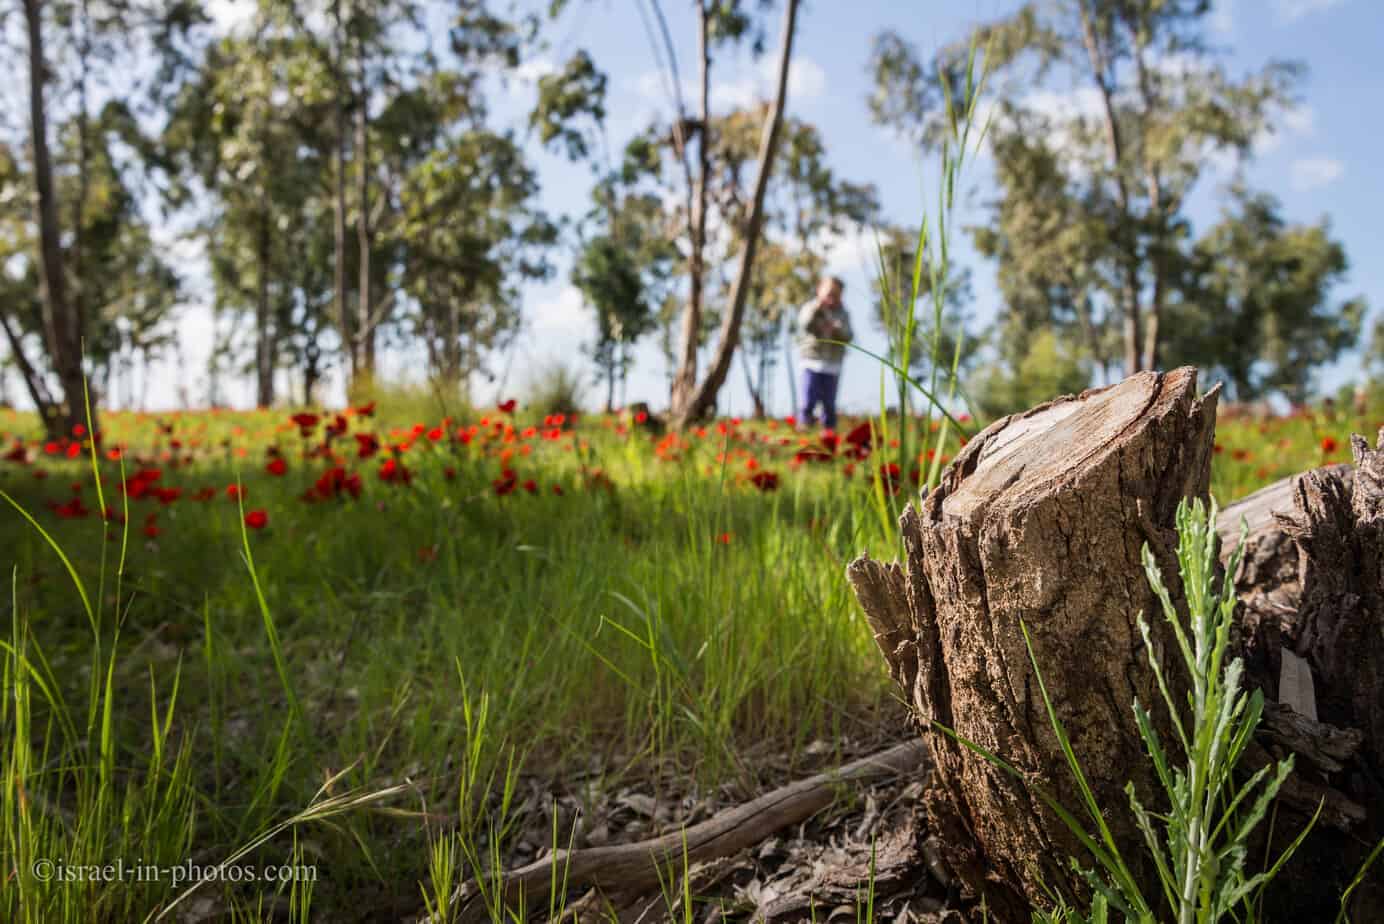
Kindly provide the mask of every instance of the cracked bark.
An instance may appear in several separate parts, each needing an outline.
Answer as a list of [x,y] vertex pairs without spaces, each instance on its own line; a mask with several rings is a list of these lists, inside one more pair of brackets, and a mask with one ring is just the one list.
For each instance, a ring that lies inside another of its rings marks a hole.
[[[1171,682],[1185,673],[1168,660],[1176,646],[1143,574],[1139,550],[1148,543],[1179,606],[1183,606],[1176,572],[1174,514],[1180,499],[1208,494],[1217,391],[1197,396],[1195,369],[1147,372],[997,421],[968,443],[932,493],[902,514],[903,564],[856,559],[846,571],[888,665],[934,754],[936,769],[924,800],[947,861],[971,898],[985,897],[992,921],[1029,920],[1029,908],[1048,905],[1051,891],[1080,896],[1084,891],[1068,865],[1069,856],[1091,864],[1064,826],[1032,793],[1040,785],[1071,810],[1082,804],[1043,706],[1020,626],[1026,625],[1050,695],[1126,859],[1136,863],[1145,853],[1127,811],[1126,783],[1131,781],[1147,804],[1159,804],[1156,785],[1132,718],[1131,702],[1161,703],[1136,622],[1138,612],[1150,614],[1151,639]],[[1322,664],[1322,723],[1306,723],[1278,713],[1259,737],[1260,760],[1299,750],[1296,804],[1329,796],[1336,828],[1359,824],[1359,792],[1338,786],[1351,772],[1377,773],[1379,736],[1364,715],[1381,716],[1378,682],[1384,651],[1372,651],[1372,668],[1344,668],[1335,640],[1347,635],[1361,647],[1372,625],[1376,648],[1381,647],[1378,614],[1363,622],[1346,603],[1380,593],[1383,457],[1356,443],[1372,460],[1374,502],[1361,502],[1361,491],[1322,487],[1338,475],[1304,476],[1305,486],[1226,511],[1232,518],[1252,509],[1257,527],[1241,578],[1258,578],[1277,607],[1297,592],[1317,629],[1295,637],[1315,671]],[[1023,784],[936,730],[940,724],[1009,761],[1024,777]],[[1266,689],[1277,664],[1249,622],[1240,639],[1261,641],[1253,681]],[[1153,897],[1152,868],[1133,869]],[[1286,500],[1301,516],[1274,517]],[[1365,745],[1356,753],[1356,737],[1342,729],[1364,730]],[[1261,612],[1253,626],[1272,623]]]

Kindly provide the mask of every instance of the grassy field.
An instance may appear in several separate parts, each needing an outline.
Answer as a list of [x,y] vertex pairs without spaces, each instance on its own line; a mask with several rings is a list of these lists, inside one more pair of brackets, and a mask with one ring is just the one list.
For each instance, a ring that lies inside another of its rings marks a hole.
[[[45,445],[31,417],[0,410],[0,487],[10,499],[0,529],[11,579],[4,648],[4,869],[0,919],[37,922],[141,920],[185,896],[169,919],[193,907],[253,919],[374,920],[416,911],[462,879],[495,868],[521,819],[513,798],[519,778],[550,779],[555,790],[575,771],[608,789],[636,779],[673,792],[729,783],[749,794],[772,781],[760,758],[799,755],[811,741],[882,735],[896,713],[872,641],[842,576],[845,563],[860,551],[892,556],[873,477],[889,446],[870,447],[853,420],[838,441],[795,433],[786,422],[721,421],[684,436],[660,436],[627,419],[555,417],[523,408],[450,411],[399,398],[374,408],[291,417],[288,412],[106,413],[99,448],[82,437]],[[1321,408],[1267,421],[1222,412],[1212,489],[1224,504],[1273,480],[1330,461],[1348,461],[1349,432],[1375,433],[1379,417]],[[188,895],[188,881],[39,881],[34,864],[61,861],[70,870],[116,862],[171,868],[188,862],[314,865],[314,883],[206,883]],[[896,502],[912,488],[900,472]]]

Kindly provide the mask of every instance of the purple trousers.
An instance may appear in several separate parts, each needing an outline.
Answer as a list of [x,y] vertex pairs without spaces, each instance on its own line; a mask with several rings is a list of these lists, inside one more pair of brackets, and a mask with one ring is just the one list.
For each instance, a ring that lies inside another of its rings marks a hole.
[[820,404],[822,408],[824,426],[834,429],[837,423],[836,402],[839,374],[804,369],[802,374],[800,410],[799,421],[805,425],[813,425],[816,421],[816,408]]

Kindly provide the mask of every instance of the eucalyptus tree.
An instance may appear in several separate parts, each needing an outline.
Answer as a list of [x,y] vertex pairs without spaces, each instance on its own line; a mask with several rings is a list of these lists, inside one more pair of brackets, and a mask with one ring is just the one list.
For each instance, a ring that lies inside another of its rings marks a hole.
[[614,410],[616,385],[624,385],[631,367],[634,344],[660,325],[660,310],[672,294],[676,266],[680,262],[668,216],[656,195],[626,190],[615,174],[598,182],[593,195],[595,204],[579,227],[580,243],[570,278],[596,316],[596,336],[591,346],[591,354],[606,383],[606,409]]
[[732,364],[749,298],[764,217],[764,201],[780,144],[800,2],[789,0],[784,3],[773,97],[758,114],[759,142],[754,160],[755,172],[744,208],[744,225],[736,230],[741,244],[727,288],[729,293],[720,320],[716,346],[705,375],[699,377],[698,361],[708,300],[709,248],[715,234],[709,223],[717,141],[711,105],[712,72],[718,50],[748,42],[758,53],[766,41],[765,23],[751,12],[749,2],[698,0],[696,7],[698,62],[698,110],[693,114],[685,103],[671,35],[659,3],[652,3],[664,41],[659,55],[665,63],[674,112],[668,120],[648,127],[626,151],[626,165],[637,165],[658,187],[678,196],[682,227],[681,240],[688,283],[680,320],[681,336],[671,387],[671,419],[679,427],[711,411]]
[[482,366],[484,355],[519,330],[519,287],[526,281],[547,278],[553,270],[548,255],[558,239],[558,227],[537,205],[538,182],[536,172],[513,137],[476,127],[437,145],[408,172],[401,187],[399,219],[392,232],[400,269],[400,292],[412,306],[413,330],[426,347],[431,368],[448,384],[460,387]]
[[[987,67],[1002,87],[990,129],[1001,188],[990,222],[976,236],[981,251],[1000,260],[1000,284],[1010,308],[1035,323],[1076,324],[1091,351],[1107,349],[1106,330],[1116,330],[1125,374],[1158,366],[1167,334],[1162,321],[1176,298],[1191,230],[1184,211],[1188,198],[1206,174],[1214,151],[1244,157],[1291,99],[1302,68],[1276,60],[1237,80],[1206,40],[1207,0],[1035,0],[981,29],[977,44],[987,50]],[[949,110],[944,95],[958,87],[965,58],[958,45],[925,62],[897,32],[878,37],[873,58],[876,89],[870,101],[874,117],[924,143],[935,142]]]
[[292,242],[311,232],[310,223],[322,210],[314,206],[322,191],[329,153],[324,89],[331,78],[312,42],[271,4],[261,5],[249,33],[222,37],[206,48],[199,72],[176,99],[162,141],[169,161],[178,167],[179,201],[210,200],[201,227],[211,265],[217,309],[253,314],[254,376],[257,405],[269,407],[275,400],[275,376],[282,363],[284,346],[290,332],[298,269]]
[[1179,300],[1169,306],[1167,354],[1179,364],[1194,364],[1225,380],[1230,396],[1239,401],[1256,400],[1274,391],[1296,402],[1304,402],[1319,370],[1357,342],[1367,307],[1362,295],[1334,301],[1331,294],[1350,269],[1343,245],[1331,237],[1328,221],[1291,225],[1282,216],[1280,203],[1272,196],[1238,187],[1219,221],[1197,241],[1191,253]]
[[[137,95],[160,99],[159,89],[180,82],[188,32],[202,21],[197,4],[179,0],[26,0],[17,6],[22,20],[22,41],[6,47],[8,60],[24,67],[8,75],[27,85],[27,112],[22,132],[11,138],[15,150],[27,149],[19,172],[32,191],[31,209],[10,213],[32,246],[20,259],[36,286],[37,302],[17,299],[3,319],[12,356],[51,434],[68,433],[86,421],[88,393],[95,427],[97,388],[89,380],[103,362],[89,353],[97,344],[97,329],[116,308],[103,302],[112,280],[103,276],[116,247],[123,250],[124,269],[138,264],[137,250],[148,256],[147,228],[130,198],[145,150],[120,114],[123,101]],[[153,263],[145,261],[144,272],[120,275],[128,285],[166,291],[172,280]],[[119,133],[134,156],[118,165],[112,160],[110,142]],[[118,213],[130,234],[114,236],[103,221]],[[43,348],[35,359],[24,330],[37,330]],[[104,240],[90,241],[89,233],[106,234]],[[3,42],[14,35],[5,29]]]

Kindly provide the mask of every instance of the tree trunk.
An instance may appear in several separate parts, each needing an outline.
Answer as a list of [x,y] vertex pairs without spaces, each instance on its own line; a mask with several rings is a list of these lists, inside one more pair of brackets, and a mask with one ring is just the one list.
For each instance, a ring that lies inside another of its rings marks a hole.
[[[1273,847],[1280,850],[1321,804],[1321,821],[1267,898],[1270,907],[1298,908],[1298,919],[1334,919],[1339,898],[1362,862],[1366,851],[1384,835],[1384,612],[1384,433],[1381,429],[1374,450],[1359,435],[1351,438],[1355,465],[1329,465],[1277,483],[1226,509],[1218,526],[1225,547],[1235,540],[1242,516],[1250,528],[1244,560],[1234,577],[1241,604],[1235,645],[1246,662],[1247,679],[1270,700],[1291,708],[1290,716],[1302,716],[1291,728],[1268,729],[1268,749],[1297,752],[1297,769],[1285,795],[1292,808]],[[1353,921],[1384,920],[1384,880],[1376,870],[1355,893],[1350,911]],[[1297,740],[1296,726],[1306,726],[1308,741]]]
[[274,371],[273,322],[269,292],[269,281],[271,254],[271,240],[269,218],[267,210],[261,213],[258,232],[256,324],[256,407],[265,408],[270,407],[274,401],[273,375]]
[[[61,406],[53,405],[44,423],[51,436],[69,436],[74,426],[85,419],[85,384],[82,367],[82,330],[72,301],[69,297],[59,230],[58,206],[47,139],[46,107],[44,87],[47,78],[42,30],[42,0],[24,0],[28,42],[28,61],[30,88],[30,132],[39,234],[40,276],[45,338],[50,360],[63,392]],[[96,431],[95,403],[93,394],[91,430]]]
[[[699,26],[700,96],[701,119],[698,146],[698,172],[690,200],[689,231],[689,294],[682,318],[682,340],[680,360],[674,375],[671,389],[670,404],[674,414],[691,404],[697,380],[697,357],[703,308],[705,269],[704,264],[710,167],[710,13],[704,0],[697,0]],[[679,128],[676,141],[683,149],[685,159],[686,136]],[[683,113],[678,112],[679,124],[685,124]]]
[[[1071,897],[1085,892],[1066,859],[1092,864],[1065,827],[1033,794],[1038,785],[1075,811],[1081,801],[1043,705],[1020,626],[1027,625],[1048,692],[1123,854],[1152,901],[1157,895],[1147,854],[1130,818],[1124,786],[1131,781],[1147,805],[1158,806],[1160,793],[1134,723],[1131,702],[1161,703],[1134,616],[1161,612],[1143,574],[1139,551],[1147,542],[1180,609],[1173,520],[1180,499],[1207,495],[1217,393],[1197,397],[1195,370],[1186,368],[1167,373],[1147,372],[1000,420],[966,444],[935,490],[901,517],[905,565],[857,559],[846,572],[897,684],[901,687],[934,753],[936,772],[924,801],[949,863],[971,897],[985,897],[991,921],[1029,921],[1030,908],[1050,906],[1051,889]],[[1353,492],[1337,470],[1309,474],[1267,499],[1257,496],[1228,509],[1219,524],[1223,535],[1243,512],[1255,525],[1249,555],[1236,580],[1249,612],[1268,614],[1241,624],[1249,681],[1277,700],[1279,625],[1319,679],[1320,722],[1272,702],[1244,764],[1258,766],[1290,750],[1299,753],[1296,771],[1281,795],[1275,841],[1291,839],[1320,800],[1325,804],[1320,826],[1275,886],[1276,908],[1293,908],[1286,921],[1333,917],[1339,896],[1363,857],[1379,827],[1384,674],[1384,457],[1357,441]],[[1017,766],[1023,785],[934,728],[940,724]],[[1150,618],[1150,636],[1157,652],[1176,651],[1167,621]],[[1176,701],[1182,672],[1160,655]],[[1297,512],[1291,519],[1273,516],[1286,502]],[[1362,890],[1357,901],[1378,901]]]
[[54,402],[40,373],[29,360],[24,350],[22,340],[3,311],[0,311],[0,328],[6,336],[11,357],[19,369],[27,391],[39,412],[46,419],[51,418]]
[[344,55],[345,37],[341,14],[341,0],[334,0],[332,7],[335,35],[335,44],[333,56],[334,102],[334,149],[335,173],[333,184],[334,307],[344,360],[347,364],[347,393],[353,393],[354,381],[358,365],[358,358],[346,300],[347,275],[346,270],[346,148],[347,144],[346,103],[347,84],[344,73]]
[[[761,136],[755,185],[729,307],[722,319],[717,348],[705,379],[680,401],[675,399],[670,414],[674,428],[684,428],[707,413],[714,406],[720,389],[726,380],[737,346],[753,275],[754,263],[764,216],[764,202],[776,155],[787,97],[789,72],[795,35],[799,0],[787,0],[785,10],[775,98]],[[704,127],[702,143],[706,145],[706,131]]]
[[357,368],[355,377],[369,389],[374,375],[374,326],[372,322],[371,287],[371,266],[372,232],[370,223],[368,125],[368,92],[364,46],[362,41],[359,49],[360,87],[355,120],[355,147],[358,164],[358,238],[359,258],[358,303],[356,329]]

